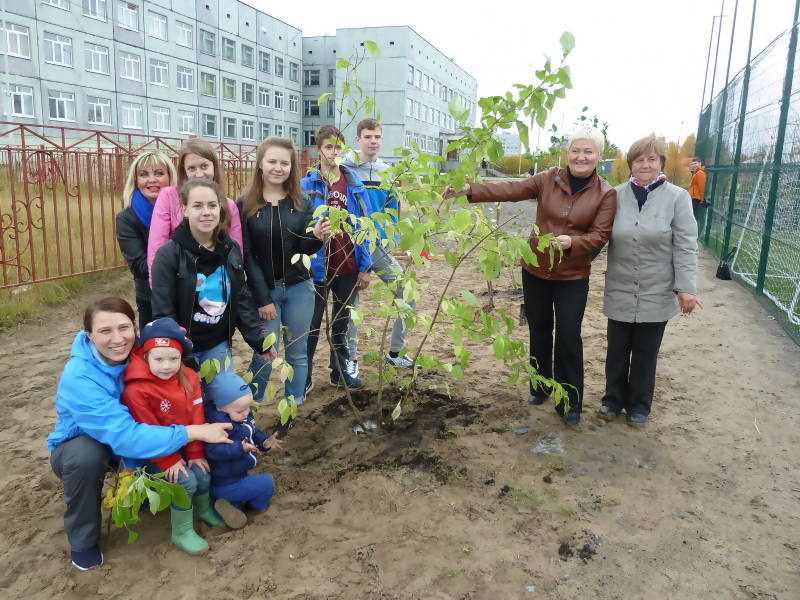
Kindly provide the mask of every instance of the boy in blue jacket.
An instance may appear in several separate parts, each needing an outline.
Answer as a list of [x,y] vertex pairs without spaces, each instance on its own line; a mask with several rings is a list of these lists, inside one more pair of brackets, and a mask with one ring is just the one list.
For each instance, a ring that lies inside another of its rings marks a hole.
[[257,511],[265,510],[270,502],[275,490],[274,478],[268,473],[249,475],[248,471],[256,465],[258,453],[282,448],[282,442],[277,435],[269,436],[256,428],[250,408],[253,398],[250,388],[241,377],[232,372],[224,371],[217,374],[206,389],[206,420],[210,423],[231,423],[234,427],[228,432],[233,444],[205,444],[206,458],[211,468],[211,494],[215,499],[214,508],[229,527],[236,529],[243,527],[248,522],[242,510],[246,505]]
[[[369,286],[372,261],[368,241],[355,243],[349,234],[339,233],[330,239],[311,261],[311,269],[315,285],[315,305],[308,340],[308,375],[306,393],[310,392],[313,360],[319,336],[319,331],[329,291],[333,294],[333,303],[331,332],[332,344],[330,360],[331,375],[330,380],[332,385],[344,384],[348,389],[358,389],[364,386],[362,381],[348,373],[347,365],[350,358],[347,346],[347,330],[350,317],[349,305],[353,305],[355,294]],[[310,171],[302,181],[302,187],[311,197],[314,208],[324,205],[346,209],[351,216],[357,218],[365,216],[364,209],[366,205],[365,192],[360,180],[348,169],[339,165],[337,160],[342,150],[344,138],[340,130],[331,125],[324,125],[317,131],[316,138],[320,169]],[[343,372],[344,380],[340,381],[339,366]]]

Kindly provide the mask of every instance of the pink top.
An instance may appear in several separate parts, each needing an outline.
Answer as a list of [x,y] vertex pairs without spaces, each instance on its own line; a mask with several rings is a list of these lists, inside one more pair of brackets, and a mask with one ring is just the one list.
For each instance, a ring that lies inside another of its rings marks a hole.
[[[148,272],[152,272],[152,264],[157,251],[162,246],[171,238],[172,233],[182,221],[184,217],[178,193],[175,186],[170,186],[161,190],[154,206],[149,233],[147,255]],[[237,206],[231,199],[227,199],[229,209],[231,216],[230,237],[239,244],[240,252],[244,254],[240,216]]]

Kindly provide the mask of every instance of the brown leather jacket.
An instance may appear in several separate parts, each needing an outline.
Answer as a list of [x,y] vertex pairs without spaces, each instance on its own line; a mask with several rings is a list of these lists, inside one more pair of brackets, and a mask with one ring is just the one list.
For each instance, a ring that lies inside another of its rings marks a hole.
[[596,174],[584,188],[573,197],[570,187],[567,168],[554,168],[517,182],[504,182],[484,184],[471,184],[470,202],[493,202],[518,201],[534,198],[538,199],[536,223],[541,234],[568,235],[572,237],[572,247],[564,252],[559,263],[559,252],[555,253],[556,266],[551,269],[549,253],[536,251],[537,242],[535,231],[530,234],[529,242],[538,260],[538,266],[523,264],[523,268],[536,277],[555,280],[571,280],[589,278],[591,261],[608,241],[616,211],[616,191],[603,179]]

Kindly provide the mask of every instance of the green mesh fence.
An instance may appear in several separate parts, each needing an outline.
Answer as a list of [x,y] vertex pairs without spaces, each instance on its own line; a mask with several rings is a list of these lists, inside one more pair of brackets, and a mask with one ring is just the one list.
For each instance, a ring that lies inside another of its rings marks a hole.
[[[737,74],[702,113],[699,119],[696,153],[705,159],[708,177],[706,196],[710,206],[697,212],[700,241],[718,258],[732,251],[732,268],[736,281],[764,297],[766,306],[796,342],[800,343],[800,59],[789,30],[778,37],[750,62],[749,82],[746,68]],[[788,106],[785,129],[780,127],[781,108],[785,102]],[[788,76],[792,78],[791,93],[785,97],[784,86]],[[789,70],[790,47],[795,51],[794,67]],[[742,115],[744,120],[739,153],[737,149]],[[775,157],[775,148],[781,141],[783,149],[781,156]]]

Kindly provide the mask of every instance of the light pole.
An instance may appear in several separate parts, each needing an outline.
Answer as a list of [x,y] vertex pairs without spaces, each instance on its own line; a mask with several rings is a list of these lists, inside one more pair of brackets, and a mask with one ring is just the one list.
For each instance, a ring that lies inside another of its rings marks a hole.
[[720,21],[720,25],[717,32],[717,46],[715,56],[714,71],[712,75],[712,82],[709,103],[713,100],[713,94],[715,78],[721,33],[721,19],[728,15],[723,14],[725,0],[722,0],[720,14],[712,16],[712,26],[710,35],[706,69],[704,81],[703,94],[701,100],[700,113],[702,111],[705,105],[705,96],[708,77],[708,72],[710,64],[710,58],[713,41],[715,25],[718,18]]

